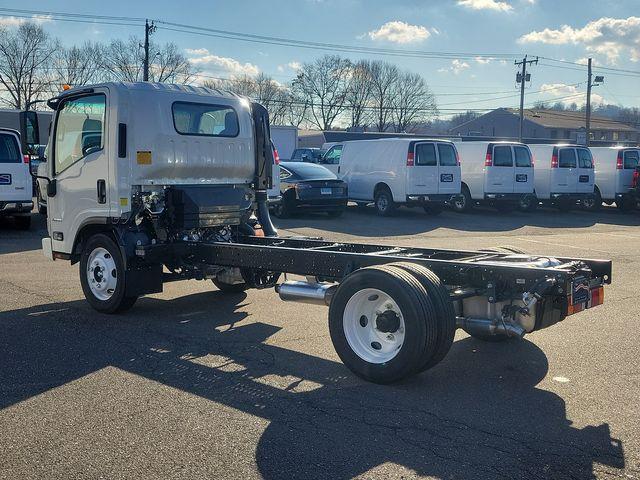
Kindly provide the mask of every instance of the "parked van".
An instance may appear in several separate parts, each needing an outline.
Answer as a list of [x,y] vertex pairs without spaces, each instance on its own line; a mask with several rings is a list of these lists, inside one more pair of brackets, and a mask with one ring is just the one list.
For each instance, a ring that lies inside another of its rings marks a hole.
[[534,209],[537,205],[534,194],[534,171],[532,155],[527,145],[515,142],[460,142],[455,144],[460,156],[462,179],[461,194],[452,206],[455,211],[462,212],[467,211],[477,204],[487,204],[500,209],[507,209],[517,206],[524,210]]
[[0,128],[0,217],[12,215],[19,229],[29,229],[31,221],[30,213],[33,208],[32,193],[32,181],[29,169],[29,157],[23,154],[21,150],[19,133],[13,130]]
[[563,210],[567,210],[579,204],[588,209],[593,208],[595,199],[594,194],[594,175],[593,158],[589,148],[577,145],[529,145],[534,157],[535,171],[535,189],[538,200],[544,204],[552,205]]
[[[460,193],[460,169],[457,151],[453,143],[439,140],[391,138],[345,142],[334,146],[325,154],[325,159],[337,159],[337,163],[325,166],[337,167],[336,172],[348,185],[349,199],[361,205],[365,205],[373,201],[378,214],[385,216],[390,215],[398,205],[422,206],[427,213],[438,213],[447,202]],[[331,154],[339,149],[339,154]]]
[[634,173],[640,161],[640,147],[618,147],[597,147],[591,148],[595,165],[595,187],[594,192],[596,205],[600,205],[603,201],[610,206],[614,201],[619,209],[628,209],[633,207],[636,203],[630,192],[632,186]]

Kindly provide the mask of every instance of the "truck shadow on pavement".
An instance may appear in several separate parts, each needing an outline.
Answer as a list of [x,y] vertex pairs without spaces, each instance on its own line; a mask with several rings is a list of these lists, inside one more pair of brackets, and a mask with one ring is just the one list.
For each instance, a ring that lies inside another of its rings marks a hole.
[[27,231],[18,230],[12,218],[6,218],[0,217],[0,255],[12,253],[41,249],[41,239],[47,235],[46,218],[44,215],[32,214],[32,223],[31,228]]
[[[506,478],[594,478],[605,474],[619,475],[626,464],[621,443],[611,437],[608,424],[577,428],[567,419],[564,400],[556,394],[535,387],[549,371],[545,354],[530,341],[489,344],[466,338],[456,342],[445,361],[433,369],[409,381],[393,386],[377,386],[357,379],[341,364],[267,343],[281,328],[250,319],[241,309],[247,295],[224,296],[216,291],[195,294],[169,301],[150,298],[142,299],[130,315],[104,316],[91,311],[84,301],[51,304],[0,313],[0,418],[3,409],[108,366],[111,366],[270,421],[257,445],[255,458],[260,474],[266,478],[325,478],[340,479],[375,473],[381,477],[398,476],[398,464],[404,477],[416,474],[452,479]],[[102,449],[100,442],[108,432],[96,436],[95,449]],[[9,423],[11,415],[3,421],[7,430],[21,427]],[[102,472],[108,478],[118,472]],[[173,448],[189,448],[188,443]]]
[[392,216],[384,218],[377,216],[373,208],[362,209],[350,206],[341,218],[331,219],[323,214],[302,213],[290,219],[271,218],[277,227],[285,229],[306,227],[320,229],[324,231],[340,233],[358,237],[386,237],[427,233],[437,229],[448,229],[469,232],[507,232],[526,227],[555,228],[587,228],[598,224],[628,226],[640,226],[640,212],[622,212],[613,207],[603,207],[599,212],[588,212],[577,210],[563,213],[551,208],[542,208],[534,212],[501,212],[488,208],[478,208],[469,213],[461,214],[446,210],[437,216],[426,215],[421,209],[400,208]]

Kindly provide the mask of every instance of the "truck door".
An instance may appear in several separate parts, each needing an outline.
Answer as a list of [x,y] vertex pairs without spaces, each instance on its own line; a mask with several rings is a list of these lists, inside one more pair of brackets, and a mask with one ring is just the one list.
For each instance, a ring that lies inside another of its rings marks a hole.
[[595,178],[592,155],[590,150],[586,148],[577,148],[576,151],[578,160],[577,191],[579,193],[594,193],[594,182]]
[[459,166],[457,153],[452,145],[444,143],[437,143],[438,157],[438,193],[443,194],[459,194],[461,186],[461,171]]
[[342,152],[343,146],[339,144],[335,145],[328,150],[320,162],[323,166],[331,171],[335,174],[340,178],[343,176],[340,173],[340,160]]
[[615,171],[617,172],[616,185],[616,189],[615,193],[627,193],[632,186],[633,180],[633,175],[637,166],[640,164],[640,149],[626,149],[618,152],[618,156],[622,156],[622,162],[618,161],[618,165],[622,164],[622,169],[619,168]]
[[32,183],[28,163],[24,163],[20,148],[17,134],[10,131],[4,131],[0,130],[0,204],[9,201],[31,201],[32,195]]
[[413,152],[414,157],[413,166],[408,160],[406,170],[406,191],[407,195],[414,195],[419,194],[426,195],[438,193],[438,185],[439,181],[436,148],[435,143],[420,142],[413,144],[413,151],[408,152],[408,159]]
[[110,199],[107,115],[107,97],[105,88],[104,93],[94,93],[62,99],[58,107],[53,132],[51,155],[52,159],[48,162],[49,173],[52,180],[48,188],[48,225],[52,240],[53,251],[71,253],[74,239],[72,237],[87,220],[99,218],[106,221],[110,213]]
[[578,180],[577,159],[575,148],[568,147],[558,149],[557,167],[555,161],[552,159],[550,190],[551,193],[577,193]]
[[534,189],[534,173],[531,153],[528,147],[515,145],[513,147],[515,162],[515,170],[514,193],[533,193]]
[[492,166],[486,167],[485,176],[485,193],[514,193],[514,166],[512,149],[510,145],[496,145],[493,147]]

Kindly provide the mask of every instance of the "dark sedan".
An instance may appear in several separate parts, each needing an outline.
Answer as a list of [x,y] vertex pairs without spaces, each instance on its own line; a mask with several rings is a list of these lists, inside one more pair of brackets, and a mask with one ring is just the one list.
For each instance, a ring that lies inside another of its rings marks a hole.
[[338,217],[344,212],[347,202],[347,184],[338,178],[330,171],[323,166],[304,162],[280,162],[280,186],[282,197],[281,202],[273,207],[275,217],[284,218],[303,210],[308,211],[325,212],[331,216]]

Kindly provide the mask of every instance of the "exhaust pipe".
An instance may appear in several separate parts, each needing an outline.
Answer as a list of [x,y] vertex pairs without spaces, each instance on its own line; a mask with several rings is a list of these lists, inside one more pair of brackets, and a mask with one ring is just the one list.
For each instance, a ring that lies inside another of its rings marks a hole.
[[509,337],[516,337],[521,338],[525,335],[526,331],[522,326],[509,322],[495,321],[490,319],[465,317],[456,317],[456,327],[462,329],[469,334],[488,335],[505,335]]
[[302,281],[288,281],[275,286],[281,300],[286,301],[329,306],[334,293],[337,288],[337,284],[319,283],[310,283]]
[[268,194],[266,190],[258,190],[254,193],[256,194],[257,214],[257,218],[264,232],[266,237],[277,237],[278,233],[270,218],[268,203]]

